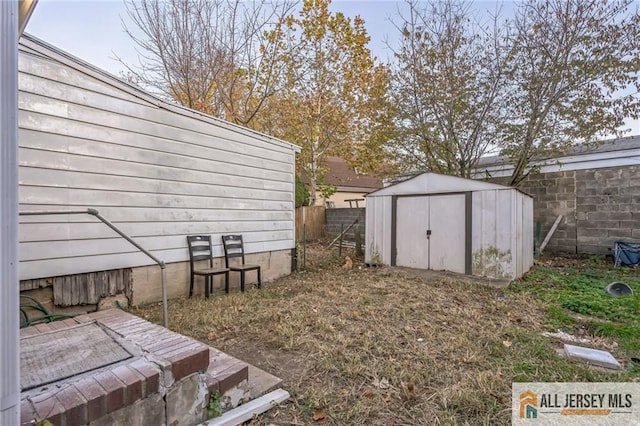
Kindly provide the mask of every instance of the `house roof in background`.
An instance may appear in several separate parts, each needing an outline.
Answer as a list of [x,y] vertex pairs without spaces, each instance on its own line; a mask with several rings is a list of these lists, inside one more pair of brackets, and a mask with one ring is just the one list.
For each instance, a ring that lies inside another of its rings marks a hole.
[[[588,147],[576,145],[569,149],[564,153],[551,158],[536,158],[532,163],[539,167],[539,172],[544,173],[564,171],[585,170],[613,167],[636,166],[640,163],[640,135],[603,141],[598,144]],[[473,177],[482,177],[486,175],[493,177],[504,177],[511,176],[514,167],[503,157],[494,156],[481,159],[474,173]]]
[[[586,147],[581,145],[572,146],[566,153],[560,154],[554,157],[544,158],[539,158],[538,161],[558,159],[565,157],[611,152],[631,150],[640,148],[640,136],[637,135],[623,138],[606,140],[601,142],[595,146]],[[479,168],[496,165],[506,164],[510,163],[505,156],[494,155],[481,158],[478,163]]]
[[383,187],[382,179],[378,177],[368,174],[357,173],[353,168],[350,168],[346,161],[338,157],[329,157],[326,162],[327,171],[325,177],[325,182],[336,186],[340,191],[355,191],[370,192]]

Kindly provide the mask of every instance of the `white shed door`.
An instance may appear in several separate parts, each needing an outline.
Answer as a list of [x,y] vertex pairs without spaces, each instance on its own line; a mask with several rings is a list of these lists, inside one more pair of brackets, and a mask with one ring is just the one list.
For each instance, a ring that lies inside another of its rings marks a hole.
[[396,265],[422,269],[429,269],[429,247],[426,232],[429,227],[429,197],[398,197],[396,209]]
[[408,197],[398,197],[396,213],[396,247],[397,251],[396,265],[424,269],[445,270],[454,272],[465,273],[465,194],[460,194],[447,195]]

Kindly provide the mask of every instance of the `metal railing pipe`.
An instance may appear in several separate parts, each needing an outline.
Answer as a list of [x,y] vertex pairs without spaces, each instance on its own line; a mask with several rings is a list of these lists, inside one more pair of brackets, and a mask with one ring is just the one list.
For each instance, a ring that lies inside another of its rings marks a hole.
[[151,259],[161,267],[161,286],[162,292],[163,314],[164,327],[168,329],[168,317],[166,281],[166,265],[164,261],[159,259],[152,254],[123,232],[112,223],[101,215],[97,209],[89,208],[85,210],[53,211],[39,211],[19,212],[20,217],[21,216],[54,215],[71,214],[87,214],[95,216],[99,220]]

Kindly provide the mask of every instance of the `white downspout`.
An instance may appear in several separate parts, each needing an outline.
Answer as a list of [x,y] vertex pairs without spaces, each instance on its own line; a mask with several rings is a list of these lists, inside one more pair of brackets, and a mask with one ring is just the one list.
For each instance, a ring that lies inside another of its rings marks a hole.
[[19,307],[18,248],[18,125],[17,121],[18,107],[18,0],[0,1],[0,181],[0,425],[18,425],[20,421],[19,409],[20,385]]

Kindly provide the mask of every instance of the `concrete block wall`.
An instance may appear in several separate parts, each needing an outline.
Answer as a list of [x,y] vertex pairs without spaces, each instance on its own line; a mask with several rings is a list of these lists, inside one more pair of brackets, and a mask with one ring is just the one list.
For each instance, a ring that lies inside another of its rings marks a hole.
[[640,165],[633,166],[576,171],[576,192],[577,252],[582,253],[612,253],[607,249],[612,248],[615,240],[634,241],[640,241]]
[[[531,174],[520,188],[534,197],[534,222],[541,222],[541,240],[545,237],[560,213],[563,217],[556,231],[546,247],[544,252],[579,254],[610,254],[615,240],[640,241],[640,165],[584,170]],[[495,183],[507,184],[506,179],[492,179]]]
[[331,208],[326,210],[326,219],[325,232],[327,237],[332,239],[338,236],[341,231],[341,224],[344,225],[344,230],[358,218],[358,223],[355,225],[345,234],[344,239],[350,241],[355,241],[355,234],[354,236],[355,227],[358,226],[363,241],[364,241],[365,229],[365,208]]
[[540,174],[531,174],[520,189],[534,197],[534,222],[541,222],[541,233],[540,237],[542,241],[553,225],[558,215],[563,216],[552,238],[546,246],[545,251],[561,253],[576,253],[577,226],[575,213],[576,209],[576,171],[565,171]]

